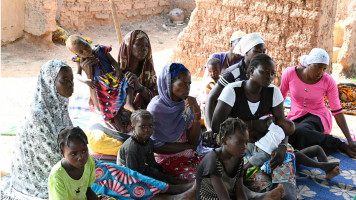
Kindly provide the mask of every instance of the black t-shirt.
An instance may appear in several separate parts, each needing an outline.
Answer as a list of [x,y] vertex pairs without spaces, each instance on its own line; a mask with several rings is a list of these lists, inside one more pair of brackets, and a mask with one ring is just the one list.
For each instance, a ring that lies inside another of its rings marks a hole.
[[230,177],[225,171],[223,164],[219,159],[214,148],[214,150],[208,153],[203,159],[200,163],[197,170],[196,179],[197,186],[196,195],[196,200],[217,200],[219,199],[215,191],[211,182],[210,175],[215,175],[221,177],[231,197],[235,195],[236,183],[239,178],[243,176],[243,159],[241,158],[236,165],[234,172]]

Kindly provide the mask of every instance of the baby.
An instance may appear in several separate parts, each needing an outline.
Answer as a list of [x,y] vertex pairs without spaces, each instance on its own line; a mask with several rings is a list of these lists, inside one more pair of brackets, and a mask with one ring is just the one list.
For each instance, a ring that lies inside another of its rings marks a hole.
[[[68,50],[77,55],[78,59],[74,59],[77,64],[77,79],[90,87],[90,98],[96,109],[100,110],[104,120],[109,121],[114,117],[122,105],[131,112],[135,111],[133,104],[133,86],[129,86],[121,71],[118,64],[110,54],[111,47],[108,47],[100,45],[95,45],[93,48],[88,41],[78,35],[72,35],[67,39],[66,44]],[[81,74],[84,67],[91,66],[85,71],[88,78],[84,78]]]
[[251,156],[247,157],[248,161],[244,166],[245,170],[253,166],[261,166],[270,158],[272,153],[279,145],[285,137],[286,135],[290,135],[294,133],[295,129],[295,125],[291,120],[284,118],[285,119],[280,119],[274,124],[271,120],[273,118],[268,118],[269,120],[267,120],[268,132],[261,138],[257,142],[253,143],[248,143],[248,147],[245,153]]

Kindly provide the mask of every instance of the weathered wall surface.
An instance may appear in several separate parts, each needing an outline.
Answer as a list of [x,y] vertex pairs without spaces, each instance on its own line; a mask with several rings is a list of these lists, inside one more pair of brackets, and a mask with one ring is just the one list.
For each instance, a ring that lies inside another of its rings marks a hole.
[[332,58],[333,35],[334,23],[337,0],[308,0],[304,1],[284,0],[277,0],[273,1],[265,0],[241,0],[237,1],[233,0],[197,0],[197,8],[193,11],[189,24],[179,36],[173,59],[175,61],[184,63],[191,71],[195,77],[201,77],[203,73],[203,67],[210,54],[221,51],[227,51],[229,46],[228,42],[229,38],[233,31],[242,30],[248,33],[255,32],[259,32],[264,37],[268,54],[274,59],[276,66],[276,74],[275,83],[279,84],[282,71],[284,68],[298,64],[298,58],[303,54],[307,54],[314,47],[324,48]]
[[349,5],[348,9],[348,13],[347,11],[348,17],[343,21],[344,29],[344,38],[343,43],[338,56],[338,63],[340,63],[343,67],[345,74],[350,75],[354,78],[356,71],[356,2],[354,1]]
[[11,42],[23,36],[24,22],[24,20],[25,0],[2,0],[1,3],[1,45],[3,45],[9,42]]
[[336,18],[335,16],[336,20],[336,21],[345,20],[348,16],[348,12],[347,14],[348,7],[351,3],[355,1],[356,0],[338,0],[337,3],[337,7]]
[[57,8],[57,1],[55,0],[26,0],[25,3],[25,24],[24,31],[31,34],[35,36],[39,36],[51,34],[52,31],[56,30],[56,23],[55,19]]
[[[71,30],[82,30],[88,28],[92,28],[99,25],[112,25],[111,8],[108,0],[59,0],[60,11],[57,15],[57,19],[59,24]],[[134,21],[138,21],[151,16],[166,12],[169,10],[170,0],[115,0],[115,5],[116,5],[120,24],[126,24]]]
[[188,19],[196,6],[196,1],[194,0],[170,0],[170,10],[175,8],[179,8],[183,10],[186,18],[187,17],[188,17]]

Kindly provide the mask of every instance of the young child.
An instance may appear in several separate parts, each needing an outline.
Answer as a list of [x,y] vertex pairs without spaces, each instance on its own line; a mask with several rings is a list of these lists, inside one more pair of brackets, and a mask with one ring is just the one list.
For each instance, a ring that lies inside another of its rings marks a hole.
[[[129,86],[121,71],[118,64],[110,54],[111,47],[108,47],[100,45],[95,45],[93,48],[88,41],[78,35],[72,35],[67,39],[66,44],[68,50],[77,55],[78,60],[74,58],[73,61],[77,62],[77,79],[90,87],[90,98],[96,109],[100,110],[104,120],[108,121],[114,117],[123,104],[125,109],[133,113],[135,109],[133,106],[133,86]],[[86,71],[88,79],[82,76],[82,66],[92,66]]]
[[[254,166],[261,166],[270,159],[272,153],[278,146],[285,137],[285,135],[290,135],[294,133],[295,129],[295,124],[290,120],[285,118],[283,119],[279,119],[275,124],[270,120],[266,121],[268,127],[268,131],[265,136],[264,136],[254,143],[248,143],[248,146],[246,152],[249,156],[247,157],[248,161],[244,166],[244,171]],[[250,136],[250,141],[254,141],[253,132]],[[272,119],[271,117],[267,119]]]
[[[325,178],[327,179],[331,179],[336,176],[340,174],[340,171],[339,162],[328,162],[327,156],[326,155],[323,149],[318,145],[314,145],[306,148],[299,151],[295,151],[296,161],[297,164],[301,164],[310,167],[323,169],[322,170],[326,173]],[[316,162],[313,158],[316,156],[317,160]]]
[[[244,172],[243,168],[244,164],[243,159],[247,145],[248,137],[247,125],[241,120],[237,118],[229,118],[223,122],[220,127],[220,131],[218,135],[219,141],[221,141],[221,147],[213,150],[205,156],[199,165],[196,177],[196,182],[197,188],[196,195],[196,199],[207,199],[211,200],[226,199],[247,199],[247,192],[244,188],[242,175],[243,176]],[[279,199],[283,196],[284,189],[281,184],[269,193],[259,194],[261,196],[255,196],[256,199],[262,198],[267,199]]]
[[220,77],[221,69],[221,63],[219,59],[217,58],[212,58],[208,60],[207,65],[208,73],[209,77],[208,77],[206,82],[205,85],[206,95],[208,95],[213,87],[215,86],[217,82]]
[[[152,139],[150,139],[153,132],[153,117],[149,111],[145,110],[136,110],[131,116],[131,121],[133,129],[133,135],[124,142],[120,149],[118,153],[117,160],[117,164],[121,166],[127,167],[133,170],[145,175],[153,178],[173,185],[187,183],[162,172],[160,165],[155,161],[153,149],[154,148]],[[180,193],[185,191],[192,186],[193,183],[189,184],[180,185],[180,188],[170,186],[166,193],[176,194]]]
[[97,199],[97,197],[90,187],[96,179],[95,176],[95,161],[88,153],[87,143],[88,144],[87,138],[83,130],[78,127],[69,127],[60,131],[57,141],[60,152],[64,158],[56,164],[52,169],[48,179],[49,199],[89,199],[87,200]]
[[[295,160],[297,164],[301,164],[309,167],[313,167],[322,169],[326,174],[325,178],[330,179],[340,174],[339,162],[329,162],[325,153],[321,147],[317,145],[314,146],[308,147],[299,151],[294,151],[295,156]],[[279,146],[272,142],[270,137],[262,137],[259,141],[254,144],[250,143],[246,152],[252,156],[247,158],[249,161],[245,164],[244,168],[245,170],[253,166],[260,166],[270,159],[269,158],[270,153],[267,153],[268,149],[272,150]],[[280,119],[275,123],[284,131],[286,135],[290,135],[294,133],[295,129],[294,123],[290,120],[285,118],[286,119]],[[270,135],[270,133],[278,133],[279,130],[271,127],[276,126],[270,121],[268,121],[270,131],[266,135]],[[313,160],[312,157],[317,157],[317,161]],[[275,132],[272,132],[273,128]],[[265,152],[264,149],[267,149]]]
[[[204,113],[205,109],[205,105],[206,99],[208,95],[212,89],[216,84],[217,83],[219,78],[220,78],[221,68],[221,64],[220,59],[216,58],[212,58],[207,61],[206,68],[208,72],[208,76],[207,76],[206,80],[203,80],[202,92],[199,95],[197,99],[202,113],[202,120],[204,120],[203,122],[205,123],[205,117],[204,119],[205,114]],[[202,126],[204,125],[203,123]]]

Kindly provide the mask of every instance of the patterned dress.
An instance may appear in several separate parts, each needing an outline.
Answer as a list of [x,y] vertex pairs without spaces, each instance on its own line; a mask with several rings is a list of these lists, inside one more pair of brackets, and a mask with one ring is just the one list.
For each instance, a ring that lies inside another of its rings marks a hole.
[[68,98],[62,97],[57,91],[55,84],[55,80],[61,68],[69,65],[59,60],[51,60],[42,66],[38,79],[37,86],[33,101],[30,108],[29,113],[25,118],[21,131],[17,133],[16,145],[14,149],[14,153],[12,163],[11,176],[9,180],[4,184],[5,188],[1,188],[3,199],[48,199],[47,179],[52,168],[62,157],[59,152],[57,146],[57,137],[61,129],[72,125],[68,111]]
[[236,188],[236,184],[240,177],[241,179],[244,173],[243,168],[243,159],[240,159],[236,166],[235,171],[234,169],[232,175],[227,174],[224,168],[223,164],[219,159],[215,150],[214,150],[207,154],[201,162],[198,168],[197,176],[196,181],[197,185],[196,200],[217,200],[219,199],[212,185],[210,176],[213,175],[220,176],[223,181],[225,187],[229,193],[231,200],[235,196]]

